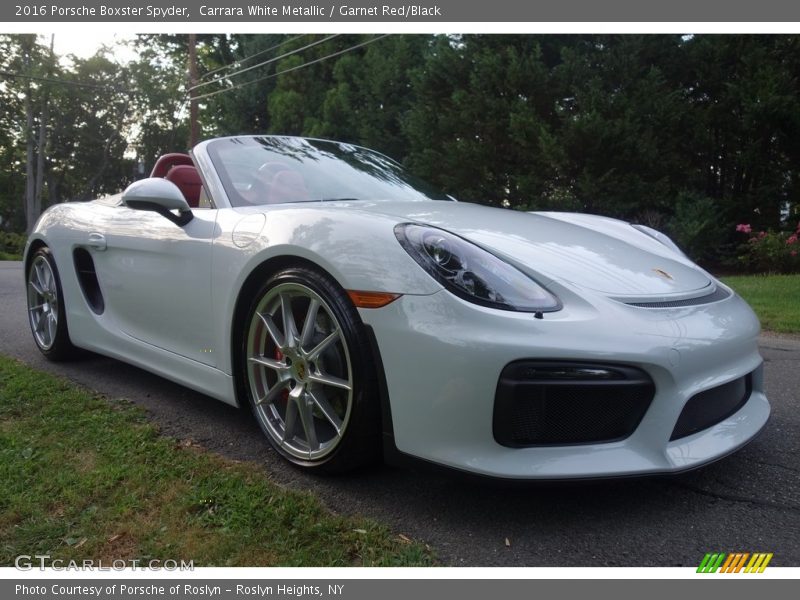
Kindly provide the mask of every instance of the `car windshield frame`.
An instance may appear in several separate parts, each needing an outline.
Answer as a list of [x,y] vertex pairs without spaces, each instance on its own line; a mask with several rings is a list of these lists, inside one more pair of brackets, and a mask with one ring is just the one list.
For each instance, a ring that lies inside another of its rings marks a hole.
[[380,153],[357,145],[321,139],[286,136],[239,136],[210,140],[205,148],[231,206],[236,207],[339,201],[454,201],[452,197],[438,191],[432,186],[412,175],[399,163]]

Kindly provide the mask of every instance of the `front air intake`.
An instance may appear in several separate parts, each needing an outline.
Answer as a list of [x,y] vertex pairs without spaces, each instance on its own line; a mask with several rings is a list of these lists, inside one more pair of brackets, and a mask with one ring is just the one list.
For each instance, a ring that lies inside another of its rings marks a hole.
[[636,429],[653,399],[655,392],[653,381],[643,370],[630,366],[583,363],[538,361],[518,361],[505,366],[498,383],[494,408],[493,431],[495,439],[502,446],[521,447],[582,444],[610,442],[626,438]]
[[752,373],[724,384],[704,391],[691,397],[684,407],[681,413],[671,436],[670,441],[682,438],[713,426],[737,412],[749,399],[752,389]]

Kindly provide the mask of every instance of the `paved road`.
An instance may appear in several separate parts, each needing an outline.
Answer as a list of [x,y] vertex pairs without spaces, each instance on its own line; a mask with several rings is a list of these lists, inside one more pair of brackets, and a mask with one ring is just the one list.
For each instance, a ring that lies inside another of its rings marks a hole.
[[430,544],[444,564],[471,566],[694,566],[707,551],[774,551],[773,565],[800,567],[800,340],[764,336],[761,347],[766,363],[767,391],[773,406],[773,416],[761,436],[736,455],[697,471],[668,479],[626,480],[597,484],[552,485],[515,489],[466,482],[433,473],[382,467],[351,476],[329,479],[305,475],[285,465],[269,447],[248,414],[117,361],[93,355],[72,364],[51,364],[43,359],[32,342],[25,315],[21,264],[0,261],[0,353],[16,356],[30,365],[66,377],[109,396],[126,398],[146,408],[166,435],[195,440],[211,450],[232,458],[258,461],[273,479],[289,487],[314,490],[334,512],[364,514],[386,523],[397,532]]

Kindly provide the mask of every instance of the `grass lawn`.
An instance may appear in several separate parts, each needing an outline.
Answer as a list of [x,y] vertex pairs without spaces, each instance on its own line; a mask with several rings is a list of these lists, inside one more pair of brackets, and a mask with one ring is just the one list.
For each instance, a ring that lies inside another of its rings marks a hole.
[[433,562],[429,549],[372,521],[333,515],[311,494],[288,491],[271,482],[258,465],[225,460],[194,446],[161,436],[140,409],[126,403],[106,399],[58,378],[34,370],[0,355],[0,566],[12,566],[17,555],[47,554],[66,561],[92,558],[109,564],[115,560],[192,560],[198,566],[423,566]]
[[755,275],[753,276],[732,276],[722,278],[723,282],[735,289],[751,306],[758,316],[764,329],[782,333],[800,333],[800,275]]

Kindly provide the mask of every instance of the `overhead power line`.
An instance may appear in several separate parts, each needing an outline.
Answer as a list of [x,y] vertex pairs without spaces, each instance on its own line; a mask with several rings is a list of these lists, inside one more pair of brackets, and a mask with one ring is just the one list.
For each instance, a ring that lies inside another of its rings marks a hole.
[[215,78],[192,87],[189,92],[221,81],[227,80],[233,77],[279,60],[298,53],[327,41],[336,37],[341,34],[332,34],[320,40],[315,41],[295,50],[285,53],[252,66]]
[[281,75],[287,73],[304,68],[323,61],[346,53],[367,45],[388,36],[390,34],[384,34],[366,41],[308,62],[262,77],[237,84],[231,87],[200,95],[195,97],[195,100],[200,100],[238,89],[242,87],[270,79]]
[[204,79],[213,74],[228,69],[241,66],[244,63],[256,57],[267,53],[277,49],[308,34],[300,34],[292,37],[268,48],[234,61],[231,63],[206,72],[200,79]]

